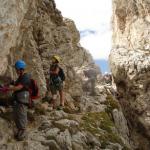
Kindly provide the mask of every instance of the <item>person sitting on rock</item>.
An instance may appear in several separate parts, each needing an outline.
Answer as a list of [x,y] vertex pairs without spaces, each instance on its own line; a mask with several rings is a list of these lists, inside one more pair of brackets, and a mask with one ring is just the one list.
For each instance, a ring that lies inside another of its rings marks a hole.
[[13,103],[14,119],[17,129],[18,129],[15,135],[15,138],[19,141],[24,140],[24,139],[26,136],[27,117],[27,112],[29,101],[29,97],[30,99],[28,88],[29,90],[30,82],[30,75],[26,73],[25,72],[26,63],[22,60],[18,60],[15,64],[16,74],[17,72],[18,78],[14,83],[14,85],[10,85],[8,89],[12,91],[13,91]]
[[59,105],[58,109],[63,109],[64,105],[64,97],[63,86],[63,82],[65,79],[65,75],[63,70],[59,65],[60,60],[59,56],[54,55],[52,58],[52,63],[50,67],[50,71],[49,74],[50,74],[49,81],[49,89],[52,95],[52,99],[51,100],[53,108],[57,107],[56,106],[57,93],[58,92],[59,92],[60,98],[60,107]]

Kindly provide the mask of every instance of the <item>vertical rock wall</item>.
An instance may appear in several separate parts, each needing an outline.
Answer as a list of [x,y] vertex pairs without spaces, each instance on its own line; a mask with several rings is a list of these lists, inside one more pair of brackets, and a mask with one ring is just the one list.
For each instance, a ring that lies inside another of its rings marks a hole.
[[113,0],[113,47],[110,56],[110,60],[111,70],[113,74],[115,82],[116,82],[119,94],[120,102],[122,105],[127,118],[128,118],[128,122],[131,128],[131,135],[135,141],[137,147],[140,149],[148,150],[150,146],[149,144],[150,138],[150,0]]
[[[20,1],[22,0],[17,1],[13,0],[14,1],[4,0],[6,1],[1,0],[0,3],[0,61],[0,73],[3,74],[5,73],[7,66],[8,63],[7,56],[10,52],[10,49],[16,45],[16,40],[19,34],[19,30],[20,26],[25,14],[27,11],[29,4],[30,4],[28,0]],[[16,9],[16,5],[18,6]]]

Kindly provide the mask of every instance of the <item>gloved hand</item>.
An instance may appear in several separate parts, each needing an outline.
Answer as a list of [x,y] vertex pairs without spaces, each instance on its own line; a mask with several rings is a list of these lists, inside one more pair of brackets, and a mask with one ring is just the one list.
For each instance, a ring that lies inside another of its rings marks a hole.
[[0,88],[0,90],[1,92],[6,93],[10,90],[9,87],[4,87]]

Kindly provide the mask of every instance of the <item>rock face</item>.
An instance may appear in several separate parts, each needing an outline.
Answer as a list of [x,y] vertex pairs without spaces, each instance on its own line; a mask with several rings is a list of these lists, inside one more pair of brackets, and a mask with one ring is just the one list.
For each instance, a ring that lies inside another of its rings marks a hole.
[[110,62],[111,68],[116,85],[119,93],[120,101],[123,107],[127,118],[131,128],[131,133],[130,133],[134,140],[136,144],[134,145],[140,149],[148,150],[150,146],[149,144],[150,138],[150,1],[146,0],[141,1],[137,0],[114,0],[113,3],[113,47],[110,56]]
[[[39,0],[40,1],[32,0],[28,0],[24,1],[15,1],[11,2],[7,1],[1,3],[1,10],[6,10],[0,12],[1,20],[1,40],[0,46],[1,54],[1,74],[8,73],[6,74],[11,74],[12,78],[15,77],[14,71],[10,65],[13,65],[16,60],[22,58],[27,62],[28,66],[27,70],[30,71],[37,80],[41,88],[42,93],[44,93],[46,89],[45,81],[49,68],[50,62],[50,58],[53,54],[57,54],[61,56],[63,64],[62,65],[66,72],[68,81],[66,87],[69,87],[69,91],[71,95],[80,95],[82,92],[81,88],[81,84],[79,84],[79,79],[75,72],[75,66],[77,70],[80,66],[89,66],[94,68],[94,64],[91,55],[86,52],[80,45],[79,42],[80,38],[79,33],[74,25],[73,21],[66,19],[64,21],[59,11],[57,10],[54,2],[49,0],[45,1]],[[72,86],[67,85],[71,84]]]
[[[57,9],[53,0],[12,0],[11,2],[8,0],[0,0],[0,75],[4,77],[10,77],[15,80],[16,76],[13,66],[16,60],[23,59],[27,62],[27,72],[31,72],[33,77],[37,80],[40,88],[41,96],[45,95],[46,89],[46,81],[50,64],[50,56],[55,54],[60,55],[62,60],[60,65],[63,67],[66,75],[65,92],[66,102],[66,106],[63,111],[51,110],[48,102],[36,104],[35,110],[29,111],[29,132],[28,139],[23,142],[16,142],[13,138],[13,133],[12,112],[11,108],[3,109],[0,108],[0,149],[5,150],[14,149],[43,150],[47,150],[51,149],[55,150],[75,150],[79,149],[84,150],[111,150],[115,149],[122,150],[126,148],[130,148],[129,130],[126,121],[119,104],[112,93],[112,87],[107,85],[101,85],[99,79],[101,77],[101,73],[95,64],[90,54],[85,49],[81,47],[79,42],[80,36],[73,21],[63,18],[61,14]],[[6,99],[2,94],[1,98]]]

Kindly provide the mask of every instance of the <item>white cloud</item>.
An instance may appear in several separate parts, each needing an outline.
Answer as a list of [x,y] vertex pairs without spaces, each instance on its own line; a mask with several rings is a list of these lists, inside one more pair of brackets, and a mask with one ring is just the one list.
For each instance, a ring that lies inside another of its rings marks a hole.
[[88,36],[81,38],[81,42],[80,40],[82,46],[88,49],[92,54],[95,60],[96,59],[108,59],[109,52],[111,48],[111,32],[110,31],[106,32],[102,35],[101,34],[101,33],[94,34],[94,35],[92,34]]
[[56,2],[57,8],[61,11],[63,16],[66,17],[70,18],[75,21],[77,28],[81,31],[89,29],[94,31],[98,34],[87,34],[87,36],[81,37],[81,45],[88,49],[91,53],[93,55],[94,59],[101,59],[99,58],[107,59],[109,52],[111,48],[111,32],[110,28],[111,10],[111,0],[55,0]]

